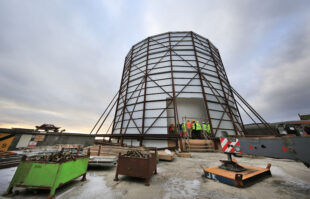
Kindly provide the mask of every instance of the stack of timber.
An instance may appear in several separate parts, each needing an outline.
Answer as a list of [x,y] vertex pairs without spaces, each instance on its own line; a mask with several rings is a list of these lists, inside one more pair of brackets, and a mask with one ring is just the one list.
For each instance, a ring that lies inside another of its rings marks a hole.
[[187,139],[189,140],[182,140],[185,151],[190,152],[214,152],[215,150],[215,148],[213,140],[191,139]]
[[95,145],[91,146],[84,148],[83,153],[86,154],[87,154],[89,148],[90,150],[90,156],[118,156],[120,152],[122,156],[123,155],[127,153],[129,151],[135,150],[142,151],[146,151],[147,149],[143,147],[124,147],[118,146],[98,145]]
[[0,169],[3,168],[7,168],[15,166],[17,166],[21,160],[22,157],[23,156],[14,152],[6,151],[0,151]]

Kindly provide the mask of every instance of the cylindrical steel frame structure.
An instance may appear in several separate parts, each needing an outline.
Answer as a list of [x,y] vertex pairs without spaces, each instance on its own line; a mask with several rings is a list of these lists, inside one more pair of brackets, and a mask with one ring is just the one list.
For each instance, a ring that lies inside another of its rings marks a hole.
[[244,128],[240,114],[218,50],[209,40],[193,32],[168,32],[147,38],[133,46],[126,57],[123,72],[117,103],[112,132],[113,135],[119,135],[122,141],[135,135],[139,141],[135,145],[139,145],[157,146],[166,147],[166,143],[153,143],[149,140],[142,140],[145,135],[153,135],[165,137],[168,133],[168,128],[170,123],[179,124],[189,119],[194,119],[210,123],[213,136],[218,137],[225,131],[230,135],[244,135]]

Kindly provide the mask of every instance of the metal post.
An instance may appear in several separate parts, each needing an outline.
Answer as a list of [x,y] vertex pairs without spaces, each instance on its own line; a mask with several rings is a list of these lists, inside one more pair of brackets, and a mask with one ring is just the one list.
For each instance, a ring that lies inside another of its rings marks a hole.
[[175,91],[174,78],[173,74],[173,70],[172,53],[171,39],[171,35],[169,32],[169,52],[170,56],[171,76],[172,87],[173,97],[174,115],[175,130],[175,134],[176,133],[180,136],[180,145],[181,150],[183,149],[181,136],[180,135],[179,128],[179,121],[177,107]]
[[146,67],[144,79],[145,86],[144,87],[144,96],[143,107],[142,124],[142,131],[140,141],[140,146],[142,146],[143,140],[143,136],[145,132],[145,115],[146,99],[147,83],[148,70],[148,66],[149,50],[149,37],[147,40],[147,51],[146,60],[146,64],[145,68]]

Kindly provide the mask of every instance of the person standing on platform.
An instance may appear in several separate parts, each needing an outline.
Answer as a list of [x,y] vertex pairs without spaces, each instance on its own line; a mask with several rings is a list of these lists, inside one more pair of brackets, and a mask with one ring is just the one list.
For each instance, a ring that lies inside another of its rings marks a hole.
[[187,120],[186,125],[187,130],[187,134],[189,138],[192,138],[192,125],[190,121],[191,120]]
[[194,120],[192,120],[191,129],[192,129],[191,132],[191,137],[192,139],[196,139],[196,124]]
[[203,135],[206,140],[208,136],[207,133],[207,125],[204,121],[202,125]]
[[201,139],[201,134],[202,128],[198,120],[195,124],[196,124],[196,133],[197,139]]
[[188,136],[187,131],[186,124],[184,123],[183,122],[181,127],[182,127],[181,133],[182,131],[182,135],[180,136],[187,137]]
[[210,123],[208,123],[207,128],[208,139],[211,139],[211,130]]
[[169,129],[169,134],[171,135],[175,135],[175,127],[174,123],[171,123]]

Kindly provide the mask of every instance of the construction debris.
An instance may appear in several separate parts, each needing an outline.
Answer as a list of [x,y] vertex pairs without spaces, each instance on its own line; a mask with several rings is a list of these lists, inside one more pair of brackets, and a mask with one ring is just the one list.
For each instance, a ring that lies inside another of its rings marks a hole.
[[123,156],[128,157],[143,158],[150,158],[151,156],[151,154],[149,153],[142,153],[141,151],[135,150],[129,150],[131,151],[127,151],[127,153]]
[[146,151],[147,149],[143,147],[126,147],[116,146],[110,145],[112,146],[104,145],[105,146],[99,145],[95,145],[91,146],[84,148],[83,154],[87,155],[88,149],[90,149],[90,156],[118,156],[120,152],[122,155],[127,153],[127,151],[132,150]]
[[25,159],[31,161],[48,162],[63,162],[71,160],[76,160],[77,155],[70,152],[64,152],[60,151],[62,152],[54,153],[48,155],[36,156],[28,157]]
[[22,148],[22,151],[26,153],[35,152],[52,152],[61,151],[63,149],[73,149],[82,148],[83,146],[79,144],[55,144],[57,145],[49,146],[38,146],[34,148],[30,147],[28,147]]

